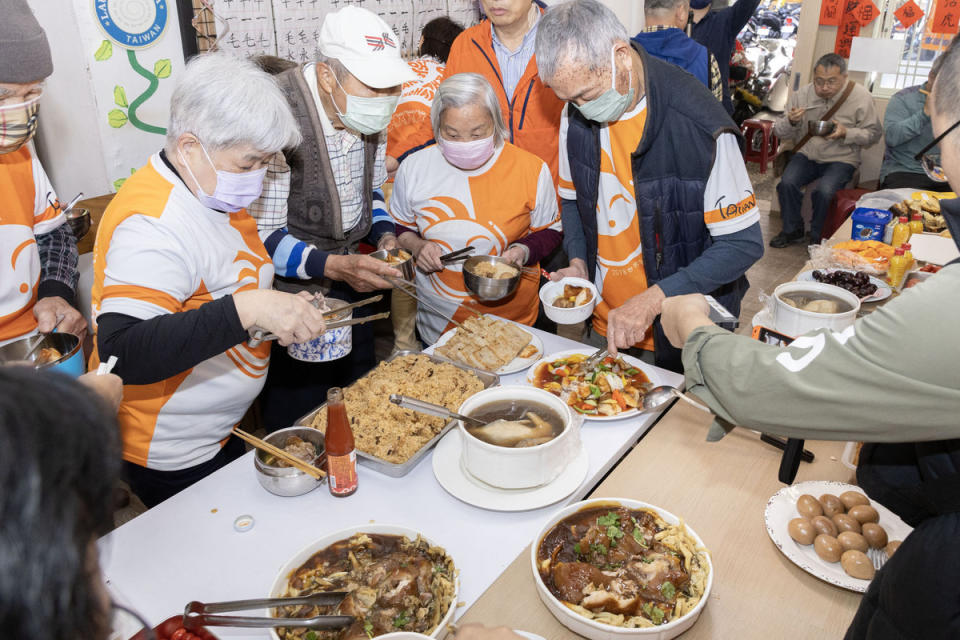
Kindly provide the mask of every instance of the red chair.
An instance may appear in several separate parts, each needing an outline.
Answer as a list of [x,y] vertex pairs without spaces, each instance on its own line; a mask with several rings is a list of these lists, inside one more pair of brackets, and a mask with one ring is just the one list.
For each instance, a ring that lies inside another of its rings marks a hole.
[[777,152],[779,141],[773,131],[774,122],[770,120],[756,119],[749,119],[742,122],[742,132],[745,141],[743,154],[745,162],[758,162],[760,166],[760,174],[766,173],[767,164],[772,162]]
[[867,189],[862,189],[855,188],[851,189],[843,189],[837,192],[832,200],[827,216],[823,226],[822,235],[823,238],[830,238],[852,213],[856,207],[857,201],[865,194],[871,191]]

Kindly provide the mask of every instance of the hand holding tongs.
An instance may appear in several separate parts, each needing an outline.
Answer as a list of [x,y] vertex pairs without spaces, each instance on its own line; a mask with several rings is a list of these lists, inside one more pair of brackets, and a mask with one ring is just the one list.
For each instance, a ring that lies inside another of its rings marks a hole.
[[440,256],[439,260],[445,264],[465,260],[471,257],[476,248],[472,246],[468,246],[462,249],[445,254]]
[[[326,324],[325,331],[343,327],[361,324],[389,317],[389,312],[384,312],[379,314],[357,318],[339,320]],[[322,315],[325,319],[353,309],[380,301],[384,297],[380,294],[375,296],[328,311]],[[251,333],[251,337],[247,342],[249,348],[257,348],[263,341],[278,339],[274,333],[266,333],[260,328],[254,328]],[[319,309],[322,298],[315,297],[309,302]]]
[[602,362],[608,354],[608,348],[604,347],[599,349],[584,360],[581,364],[582,371],[590,371]]
[[197,601],[189,602],[184,609],[183,626],[189,630],[205,626],[222,626],[256,628],[284,627],[289,628],[336,629],[348,626],[356,620],[353,616],[333,615],[323,615],[307,618],[254,617],[238,616],[221,616],[208,614],[232,611],[302,605],[313,606],[337,606],[346,596],[348,592],[327,592],[302,597],[257,599],[205,604]]

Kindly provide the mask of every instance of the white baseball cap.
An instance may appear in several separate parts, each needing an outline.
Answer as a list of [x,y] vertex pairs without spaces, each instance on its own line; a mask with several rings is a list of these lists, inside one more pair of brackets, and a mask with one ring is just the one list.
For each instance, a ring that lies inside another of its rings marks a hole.
[[337,11],[327,14],[322,25],[319,40],[320,51],[325,57],[337,59],[361,82],[371,88],[389,88],[417,78],[401,56],[399,39],[391,27],[375,13],[359,7],[348,5]]

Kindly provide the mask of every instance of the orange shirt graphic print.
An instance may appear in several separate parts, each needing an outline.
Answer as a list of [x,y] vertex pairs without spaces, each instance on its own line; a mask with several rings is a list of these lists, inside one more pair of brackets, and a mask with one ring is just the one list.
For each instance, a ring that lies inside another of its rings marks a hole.
[[6,224],[0,226],[0,271],[3,283],[0,287],[0,341],[7,340],[29,333],[37,326],[32,310],[37,298],[37,289],[40,271],[40,264],[35,237],[31,228],[24,225]]

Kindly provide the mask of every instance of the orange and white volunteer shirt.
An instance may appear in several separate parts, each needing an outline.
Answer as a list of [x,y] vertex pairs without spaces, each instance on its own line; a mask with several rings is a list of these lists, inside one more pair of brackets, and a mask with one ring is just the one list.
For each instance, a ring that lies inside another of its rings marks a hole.
[[[206,303],[240,291],[271,288],[275,267],[258,235],[256,221],[244,211],[228,214],[205,208],[157,155],[126,181],[107,209],[99,226],[94,251],[94,280],[92,299],[94,319],[104,313],[119,313],[145,320],[155,317],[195,309]],[[173,377],[148,385],[124,385],[123,401],[118,412],[125,460],[156,470],[176,470],[196,465],[213,458],[263,387],[269,362],[270,342],[251,350],[244,342]],[[94,353],[92,367],[99,363],[99,355]]]
[[[509,143],[505,142],[484,165],[473,171],[459,170],[446,161],[436,144],[411,155],[399,168],[390,205],[392,217],[401,225],[418,229],[422,238],[440,244],[445,253],[469,246],[476,247],[475,255],[501,255],[510,244],[532,233],[548,228],[561,231],[557,201],[549,168],[540,158]],[[461,262],[448,265],[440,272],[426,274],[416,270],[416,292],[459,322],[471,315],[465,307],[530,325],[535,321],[538,309],[539,265],[524,270],[516,292],[501,303],[483,304],[472,297],[465,287]],[[418,328],[424,340],[432,344],[449,328],[448,321],[421,305],[418,310]]]
[[54,205],[57,201],[56,195],[40,163],[30,150],[28,144],[16,151],[0,155],[0,346],[35,332],[37,323],[32,311],[37,299],[41,268],[36,236],[51,232],[65,222],[65,217]]
[[417,75],[416,79],[403,83],[398,105],[387,128],[387,155],[398,158],[410,150],[429,142],[432,131],[428,123],[433,99],[441,81],[445,65],[430,56],[423,56],[408,62],[410,69]]
[[[593,326],[598,333],[605,335],[609,311],[622,305],[629,299],[648,289],[642,258],[641,240],[630,155],[639,147],[647,117],[645,97],[630,111],[623,114],[619,120],[601,127],[601,168],[597,209],[598,246],[597,265],[594,282],[602,297],[594,311]],[[714,163],[707,181],[704,196],[704,221],[711,235],[715,237],[743,230],[759,221],[759,212],[751,184],[734,134],[721,134],[717,139]],[[560,132],[559,196],[572,201],[576,198],[566,146],[568,119],[564,110]],[[642,341],[634,346],[653,351],[653,337],[651,328]]]

